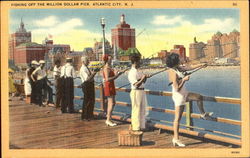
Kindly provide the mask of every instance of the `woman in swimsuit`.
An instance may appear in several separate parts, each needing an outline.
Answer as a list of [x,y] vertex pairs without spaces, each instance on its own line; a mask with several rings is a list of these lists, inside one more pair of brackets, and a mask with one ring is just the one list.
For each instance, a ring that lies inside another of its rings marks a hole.
[[196,93],[188,92],[185,87],[185,83],[190,79],[190,75],[184,75],[185,70],[186,71],[190,71],[201,67],[205,67],[207,65],[202,65],[191,68],[187,68],[180,65],[180,62],[179,55],[175,53],[171,53],[167,58],[166,62],[168,67],[169,67],[168,74],[169,78],[169,82],[172,82],[172,98],[174,102],[175,108],[175,117],[173,123],[174,133],[174,137],[172,141],[174,146],[177,145],[182,147],[186,146],[179,139],[179,126],[183,111],[184,111],[184,107],[185,103],[192,100],[193,101],[197,101],[197,104],[201,115],[200,117],[205,120],[210,120],[213,113],[206,113],[203,106],[203,99],[201,95]]

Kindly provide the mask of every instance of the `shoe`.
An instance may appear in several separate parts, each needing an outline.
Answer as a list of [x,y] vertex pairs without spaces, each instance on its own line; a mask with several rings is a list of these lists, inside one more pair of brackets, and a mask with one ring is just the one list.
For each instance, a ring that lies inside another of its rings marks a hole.
[[203,115],[202,113],[200,117],[205,120],[213,120],[213,118],[211,117],[213,114],[213,112],[205,112]]
[[50,107],[54,107],[56,106],[52,103],[49,103],[48,106]]
[[173,138],[172,140],[173,146],[177,146],[176,145],[181,147],[185,147],[186,145],[181,142],[180,140],[176,139]]
[[105,124],[108,126],[114,127],[112,126],[117,126],[117,124],[110,121],[106,120]]

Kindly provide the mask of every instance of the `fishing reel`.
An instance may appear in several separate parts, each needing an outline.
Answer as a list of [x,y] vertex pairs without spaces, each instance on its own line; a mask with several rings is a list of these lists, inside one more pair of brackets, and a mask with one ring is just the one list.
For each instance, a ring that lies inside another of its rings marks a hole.
[[185,76],[191,75],[191,72],[190,72],[185,71],[181,73]]

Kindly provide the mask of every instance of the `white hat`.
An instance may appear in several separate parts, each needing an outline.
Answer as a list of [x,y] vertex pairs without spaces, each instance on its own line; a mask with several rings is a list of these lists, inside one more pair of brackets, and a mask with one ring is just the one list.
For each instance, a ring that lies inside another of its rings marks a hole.
[[36,60],[32,60],[31,64],[34,65],[39,65],[39,64]]
[[40,64],[45,64],[45,61],[44,60],[40,60],[39,63]]
[[72,58],[71,57],[67,57],[66,60],[67,61],[72,61]]

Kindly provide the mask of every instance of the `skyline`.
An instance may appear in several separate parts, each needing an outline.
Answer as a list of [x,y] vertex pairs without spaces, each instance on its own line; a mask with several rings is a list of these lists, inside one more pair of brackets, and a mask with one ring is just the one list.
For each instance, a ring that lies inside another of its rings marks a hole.
[[102,37],[102,29],[100,23],[100,18],[104,17],[106,20],[106,24],[105,28],[106,38],[111,42],[111,29],[115,27],[120,21],[120,15],[125,14],[126,23],[130,24],[131,28],[135,28],[137,37],[136,38],[136,46],[143,56],[147,57],[161,50],[165,49],[169,51],[173,48],[174,44],[180,44],[185,46],[188,57],[189,55],[189,44],[193,42],[194,36],[199,41],[206,43],[217,31],[224,33],[228,33],[235,29],[240,31],[239,20],[239,9],[118,9],[59,9],[55,10],[49,9],[38,9],[34,10],[30,9],[10,9],[9,33],[14,33],[19,26],[22,17],[26,30],[32,32],[32,42],[42,43],[43,40],[50,35],[52,35],[55,44],[68,44],[71,46],[71,50],[81,51],[86,47],[93,47],[95,41],[99,41]]

